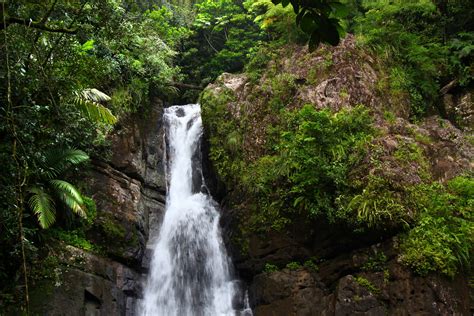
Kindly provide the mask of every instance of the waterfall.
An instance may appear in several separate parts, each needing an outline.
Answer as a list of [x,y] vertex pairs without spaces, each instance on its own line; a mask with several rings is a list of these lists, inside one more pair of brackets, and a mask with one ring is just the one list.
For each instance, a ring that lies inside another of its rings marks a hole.
[[[154,242],[153,255],[142,301],[139,310],[140,315],[154,316],[219,315],[251,315],[251,310],[245,305],[243,296],[239,294],[238,282],[231,278],[231,266],[220,234],[218,204],[207,194],[201,170],[200,147],[202,132],[202,125],[199,104],[180,106],[173,106],[165,109],[164,118],[166,129],[166,152],[167,194],[166,211],[159,234]],[[234,308],[232,303],[241,307]]]

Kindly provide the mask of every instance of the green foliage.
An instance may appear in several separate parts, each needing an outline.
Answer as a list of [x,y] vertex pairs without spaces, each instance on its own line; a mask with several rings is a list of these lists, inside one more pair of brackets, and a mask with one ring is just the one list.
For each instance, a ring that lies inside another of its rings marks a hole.
[[303,264],[304,267],[313,272],[315,272],[319,271],[319,268],[317,264],[316,264],[314,259],[308,259],[310,260],[306,260]]
[[209,139],[211,150],[210,155],[210,159],[214,162],[214,166],[222,180],[229,184],[237,184],[239,175],[243,167],[242,156],[242,152],[239,148],[240,138],[240,130],[237,122],[233,121],[230,116],[228,110],[228,103],[233,101],[235,97],[230,90],[225,90],[218,94],[205,90],[200,99],[202,107],[202,115],[206,130],[213,136]]
[[55,149],[46,153],[42,166],[43,166],[42,172],[31,187],[27,190],[30,194],[29,203],[30,207],[38,218],[38,222],[42,228],[47,228],[55,222],[56,218],[55,211],[56,213],[55,202],[53,196],[62,201],[65,206],[80,216],[86,217],[84,202],[80,193],[72,184],[63,180],[55,179],[55,177],[61,176],[72,166],[83,162],[89,159],[88,155],[84,151],[73,149]]
[[[258,46],[263,37],[258,27],[254,22],[254,15],[244,8],[243,1],[225,0],[204,0],[195,5],[196,14],[195,19],[190,28],[190,35],[183,43],[183,49],[178,61],[184,75],[184,81],[203,86],[212,81],[223,72],[235,72],[241,70],[248,59],[248,54],[253,48]],[[188,98],[195,102],[195,94],[188,92]]]
[[266,263],[264,267],[264,270],[263,271],[267,273],[270,273],[279,271],[279,268],[275,265],[268,263]]
[[126,1],[82,1],[50,0],[40,1],[26,0],[22,1],[6,1],[0,12],[3,21],[0,25],[0,79],[4,83],[0,89],[0,182],[0,232],[0,292],[11,283],[22,284],[19,268],[22,257],[21,246],[25,246],[25,259],[27,266],[37,254],[47,232],[38,229],[37,218],[41,227],[46,228],[56,223],[56,227],[73,226],[79,233],[91,226],[93,202],[80,194],[75,185],[82,176],[80,162],[87,160],[89,156],[106,157],[106,137],[117,119],[150,103],[150,99],[160,93],[170,94],[170,87],[175,80],[179,80],[178,69],[173,63],[176,48],[188,33],[187,29],[173,23],[175,18],[168,10],[153,6],[141,7]]
[[111,99],[108,95],[96,89],[86,89],[77,94],[77,96],[73,99],[73,103],[79,108],[83,115],[88,117],[95,122],[99,122],[112,125],[116,123],[117,119],[110,110],[99,103],[105,101],[110,101]]
[[377,295],[381,292],[379,288],[378,288],[372,283],[367,279],[361,276],[357,276],[356,278],[355,276],[355,281],[361,286],[365,288],[371,293],[375,295]]
[[260,78],[262,74],[266,69],[268,63],[272,58],[276,56],[276,45],[271,43],[265,45],[263,44],[259,46],[251,48],[248,55],[249,59],[245,67],[246,74],[252,82],[256,82]]
[[[383,148],[374,144],[371,147],[371,160],[374,170],[362,181],[352,181],[352,190],[340,195],[337,199],[338,210],[336,216],[346,221],[359,230],[364,230],[364,227],[388,231],[407,228],[416,221],[425,199],[425,186],[405,183],[401,184],[396,180],[384,176],[384,170],[387,166],[382,162]],[[392,155],[393,162],[395,162],[399,172],[412,172],[414,177],[419,178],[422,183],[430,182],[429,164],[420,146],[412,142],[406,142],[400,137],[398,147]]]
[[[309,6],[296,0],[297,7],[288,6],[288,2],[276,5],[269,0],[207,0],[198,2],[195,6],[195,18],[191,25],[189,36],[183,41],[183,48],[178,62],[183,72],[185,81],[202,86],[206,85],[223,72],[234,72],[242,70],[246,62],[250,61],[249,69],[253,68],[258,72],[262,70],[258,65],[263,65],[268,57],[276,47],[284,43],[300,42],[309,40],[310,47],[316,47],[321,41],[336,44],[343,32],[339,24],[345,10],[343,5],[336,1],[324,1],[319,4]],[[186,92],[185,99],[194,101],[195,94],[191,92]],[[295,24],[295,19],[301,27],[297,28]],[[259,52],[266,51],[266,56]]]
[[38,187],[31,187],[28,191],[32,194],[29,200],[29,204],[34,213],[38,218],[38,222],[42,228],[47,228],[54,223],[55,219],[54,201],[50,195],[45,192],[42,188]]
[[107,236],[110,240],[118,241],[122,242],[124,240],[126,233],[125,228],[118,223],[115,219],[110,216],[104,216],[101,220],[100,225]]
[[300,263],[298,262],[293,261],[293,262],[288,263],[285,267],[285,268],[290,270],[293,271],[300,269],[302,267]]
[[342,3],[338,1],[329,1],[325,0],[309,3],[303,0],[271,0],[275,4],[281,4],[283,7],[287,7],[290,3],[294,11],[296,23],[309,37],[309,49],[316,49],[321,42],[328,43],[332,45],[337,45],[344,32],[340,23],[341,18],[347,17],[348,12],[348,8]]
[[293,75],[285,73],[277,74],[270,82],[270,91],[272,91],[272,97],[268,104],[272,110],[277,111],[287,106],[290,102],[296,88],[295,79]]
[[86,196],[82,196],[83,201],[84,203],[86,216],[82,219],[85,221],[84,230],[90,228],[94,222],[97,216],[97,210],[95,201],[91,198]]
[[270,0],[247,0],[245,3],[246,8],[255,16],[254,20],[259,26],[272,40],[285,43],[298,42],[302,42],[307,39],[307,38],[302,31],[295,27],[295,19],[296,15],[291,6],[283,7],[281,4],[277,5],[273,4]]
[[473,78],[473,40],[472,33],[474,25],[462,20],[466,14],[474,12],[474,6],[472,2],[462,0],[450,1],[445,6],[431,1],[419,0],[408,3],[379,0],[375,1],[363,1],[353,25],[361,43],[372,48],[389,63],[389,89],[395,93],[404,91],[409,94],[411,101],[412,117],[419,118],[434,105],[438,98],[440,88],[454,79],[463,86],[469,85]]
[[52,237],[62,241],[68,244],[81,249],[89,251],[99,252],[100,248],[92,243],[88,240],[86,238],[83,230],[81,229],[72,230],[68,231],[57,228],[55,229],[51,229],[49,233]]
[[451,277],[464,268],[469,269],[471,263],[472,247],[474,240],[474,220],[472,211],[474,204],[474,180],[469,177],[458,177],[449,181],[446,188],[435,183],[427,188],[427,197],[425,201],[424,209],[416,226],[404,235],[400,247],[402,252],[401,260],[421,275],[436,271]]
[[[386,228],[390,227],[407,226],[414,220],[414,212],[411,206],[406,199],[410,192],[398,192],[390,188],[389,182],[381,177],[373,176],[369,176],[367,185],[363,188],[361,192],[348,197],[344,195],[339,196],[337,200],[339,207],[337,216],[346,220],[356,226],[365,226],[371,228]],[[354,218],[352,214],[356,215]]]
[[334,220],[336,210],[334,202],[337,195],[346,190],[348,185],[347,180],[351,167],[361,159],[364,147],[371,138],[373,131],[371,127],[371,120],[367,110],[361,106],[348,110],[343,110],[337,113],[332,113],[328,110],[317,111],[312,105],[306,105],[299,111],[292,112],[288,111],[284,113],[285,121],[278,143],[274,147],[276,152],[271,156],[265,156],[256,161],[249,169],[246,185],[258,197],[260,212],[257,216],[262,227],[269,218],[272,228],[281,228],[281,224],[288,223],[290,214],[300,214],[312,218],[318,215],[323,215],[330,220]]
[[453,39],[448,43],[448,47],[450,56],[449,61],[449,65],[451,72],[457,75],[459,82],[461,86],[467,86],[474,81],[474,61],[474,36],[472,32],[468,33],[460,32],[457,37]]
[[362,271],[369,271],[373,272],[380,271],[385,271],[386,269],[387,259],[386,255],[382,252],[379,252],[374,255],[368,258],[368,260],[364,263],[362,267],[361,266]]

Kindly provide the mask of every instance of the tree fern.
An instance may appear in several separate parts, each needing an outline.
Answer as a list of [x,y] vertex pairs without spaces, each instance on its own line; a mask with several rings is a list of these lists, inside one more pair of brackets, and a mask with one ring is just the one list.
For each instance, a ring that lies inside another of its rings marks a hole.
[[59,148],[50,150],[45,154],[45,158],[42,164],[42,172],[37,180],[37,184],[31,187],[28,191],[31,195],[28,203],[36,216],[41,227],[46,228],[50,227],[56,220],[56,214],[53,196],[55,196],[66,205],[65,206],[81,217],[86,217],[85,206],[83,199],[79,191],[70,183],[66,181],[58,179],[68,168],[88,160],[89,156],[84,151],[76,149],[70,149]]
[[50,181],[51,185],[55,192],[59,197],[72,211],[80,216],[84,217],[86,216],[84,202],[81,195],[75,187],[70,183],[63,180],[54,179]]
[[29,205],[37,217],[39,223],[42,228],[47,228],[54,223],[56,218],[54,202],[52,198],[43,188],[34,186],[27,191],[32,194],[29,200]]
[[56,177],[68,169],[71,165],[75,165],[83,162],[88,160],[89,157],[84,151],[76,149],[67,149],[60,148],[49,150],[46,154],[45,160],[43,164],[44,172],[47,179],[52,179]]
[[112,100],[109,96],[102,92],[96,89],[85,89],[80,92],[76,93],[76,96],[73,100],[73,102],[83,114],[87,116],[92,120],[97,122],[101,122],[107,124],[116,124],[117,119],[108,108],[99,103],[102,102]]

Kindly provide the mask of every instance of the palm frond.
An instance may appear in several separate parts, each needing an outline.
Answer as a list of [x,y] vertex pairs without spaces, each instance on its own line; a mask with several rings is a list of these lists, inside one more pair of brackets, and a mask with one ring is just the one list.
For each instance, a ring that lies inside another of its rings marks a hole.
[[43,167],[45,171],[46,178],[51,179],[56,177],[68,169],[71,165],[75,165],[83,162],[88,160],[90,158],[84,151],[76,149],[72,149],[56,148],[57,149],[52,149],[47,152]]
[[94,102],[99,102],[110,101],[111,99],[108,95],[96,89],[92,88],[93,89],[85,89],[80,92],[80,96],[81,95],[83,99],[88,100]]
[[84,115],[88,116],[91,120],[108,124],[112,125],[116,123],[117,119],[108,108],[107,108],[98,102],[102,102],[112,100],[109,96],[102,92],[96,89],[86,89],[78,93],[77,93],[75,98],[73,98],[73,102]]
[[56,218],[54,202],[51,196],[40,187],[33,187],[27,190],[32,194],[28,202],[29,205],[34,212],[38,219],[40,226],[45,229],[52,225],[55,222]]
[[70,183],[63,180],[54,179],[54,180],[49,181],[55,190],[61,200],[75,213],[82,217],[86,217],[85,207],[84,202],[81,195],[77,189]]

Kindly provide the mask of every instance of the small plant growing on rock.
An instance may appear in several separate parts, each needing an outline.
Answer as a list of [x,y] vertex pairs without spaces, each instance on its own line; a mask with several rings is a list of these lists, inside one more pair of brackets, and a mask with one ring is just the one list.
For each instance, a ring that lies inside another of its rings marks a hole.
[[286,268],[293,271],[297,270],[301,268],[301,264],[297,262],[291,262],[286,265]]
[[364,271],[374,271],[372,272],[379,271],[383,271],[387,261],[387,257],[386,256],[383,252],[380,252],[368,258],[367,262],[360,268]]
[[395,123],[396,119],[396,115],[392,112],[387,110],[385,112],[384,110],[383,116],[386,121],[391,124]]
[[304,262],[303,266],[311,271],[315,272],[319,271],[319,268],[313,260],[314,259],[309,259]]
[[387,284],[389,283],[390,279],[390,273],[388,269],[384,269],[384,283]]
[[378,288],[372,283],[367,279],[361,276],[357,276],[359,277],[355,277],[355,281],[361,286],[365,288],[371,293],[375,295],[377,295],[381,292],[379,288]]
[[421,275],[426,275],[431,272],[440,272],[450,277],[454,276],[463,267],[468,269],[471,265],[471,257],[474,240],[474,231],[472,207],[474,203],[474,180],[470,177],[457,177],[448,182],[446,188],[439,184],[433,184],[426,188],[426,199],[423,206],[424,209],[416,226],[403,236],[400,247],[402,252],[400,256],[400,261],[409,266],[417,273]]
[[280,269],[275,265],[268,263],[266,263],[264,267],[263,272],[269,273],[276,272]]

